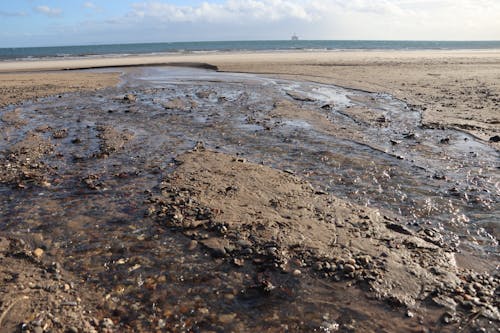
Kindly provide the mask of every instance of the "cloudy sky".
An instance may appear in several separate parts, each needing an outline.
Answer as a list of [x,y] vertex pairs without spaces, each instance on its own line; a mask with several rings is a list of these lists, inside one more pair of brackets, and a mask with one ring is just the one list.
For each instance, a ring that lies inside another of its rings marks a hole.
[[155,0],[151,1],[127,0],[0,0],[0,47],[66,45],[115,43],[191,41],[232,40],[258,40],[289,39],[294,31],[303,39],[454,40],[500,40],[500,0],[203,0]]

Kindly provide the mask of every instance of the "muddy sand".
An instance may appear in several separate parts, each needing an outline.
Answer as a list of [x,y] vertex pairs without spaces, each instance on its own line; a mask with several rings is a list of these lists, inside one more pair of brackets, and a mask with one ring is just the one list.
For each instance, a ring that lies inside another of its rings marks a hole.
[[4,62],[0,64],[0,72],[5,73],[22,71],[94,68],[151,64],[184,63],[202,63],[214,65],[223,71],[275,74],[284,75],[289,78],[332,84],[375,92],[389,93],[423,110],[423,124],[433,127],[446,126],[466,131],[486,141],[490,141],[498,147],[500,103],[500,50],[422,50],[420,51],[388,51],[298,52],[203,54],[152,56],[134,56],[115,58],[90,59],[52,60],[21,62]]
[[[83,82],[77,92],[53,88],[29,97],[33,101],[7,100],[1,110],[0,176],[2,199],[0,254],[2,287],[0,291],[0,331],[64,332],[185,331],[351,332],[360,331],[495,331],[499,321],[497,263],[498,151],[486,142],[451,128],[422,126],[422,110],[386,95],[365,93],[333,86],[255,76],[220,74],[205,70],[148,68],[126,70],[119,86],[93,91]],[[89,73],[104,78],[103,87],[113,82],[117,75]]]

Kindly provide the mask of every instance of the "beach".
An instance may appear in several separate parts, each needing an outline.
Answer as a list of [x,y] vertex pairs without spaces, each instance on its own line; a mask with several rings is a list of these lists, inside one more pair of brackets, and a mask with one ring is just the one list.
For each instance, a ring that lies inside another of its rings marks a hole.
[[233,52],[16,61],[0,61],[0,190],[3,196],[0,238],[0,277],[8,287],[0,290],[0,332],[9,332],[23,323],[29,329],[100,332],[199,331],[325,332],[388,331],[494,332],[500,320],[497,296],[500,280],[498,273],[498,156],[500,145],[500,50],[372,51]]
[[[116,58],[108,58],[6,62],[0,63],[0,73],[70,69],[174,63],[208,63],[216,66],[222,71],[261,73],[274,75],[279,74],[292,78],[332,84],[375,92],[389,93],[411,104],[424,109],[423,123],[430,126],[448,126],[465,130],[487,141],[492,137],[499,134],[500,86],[500,51],[491,50],[467,51],[434,51],[347,51],[341,52],[243,53],[178,55],[160,56],[132,56]],[[3,74],[2,83],[10,81],[10,77]],[[100,80],[95,80],[98,88]],[[50,82],[57,78],[49,78]],[[67,75],[73,79],[74,75]]]

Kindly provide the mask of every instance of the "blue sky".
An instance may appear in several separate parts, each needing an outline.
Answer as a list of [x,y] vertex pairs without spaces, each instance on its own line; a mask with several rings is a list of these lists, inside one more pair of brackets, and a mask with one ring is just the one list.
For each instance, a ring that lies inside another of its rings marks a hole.
[[404,39],[427,40],[500,40],[500,0],[207,0],[203,1],[155,0],[14,0],[0,0],[0,47],[67,45],[117,43],[215,40],[286,39],[295,31],[303,39]]

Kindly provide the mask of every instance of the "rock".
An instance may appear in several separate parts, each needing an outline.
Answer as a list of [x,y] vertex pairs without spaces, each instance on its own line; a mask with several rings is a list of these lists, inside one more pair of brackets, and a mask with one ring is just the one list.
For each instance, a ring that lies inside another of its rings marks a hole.
[[295,276],[300,276],[302,273],[300,270],[296,269],[291,273]]
[[161,329],[162,329],[166,327],[166,321],[163,319],[159,319],[158,322],[158,328]]
[[500,142],[500,137],[499,135],[495,135],[495,136],[490,137],[489,142],[491,142],[495,143]]
[[356,260],[352,258],[350,258],[346,260],[346,264],[349,264],[353,266],[356,264]]
[[232,313],[228,314],[224,314],[219,316],[218,319],[222,324],[228,324],[232,322],[236,317],[236,315],[235,313]]
[[318,261],[318,262],[315,263],[313,267],[314,270],[319,271],[323,270],[323,265],[322,263]]
[[198,244],[199,243],[195,240],[191,240],[188,246],[188,250],[192,251],[195,250]]
[[55,139],[59,139],[66,138],[68,135],[68,130],[66,129],[61,129],[53,132],[52,137]]
[[244,248],[248,248],[252,246],[252,242],[248,240],[244,239],[239,239],[237,242],[237,244]]
[[244,261],[245,263],[244,259],[234,258],[233,262],[236,266],[240,267],[244,266]]
[[361,256],[357,258],[357,260],[359,263],[361,265],[365,267],[369,265],[371,261],[371,257],[367,255],[365,256]]
[[73,326],[69,327],[66,331],[68,333],[77,333],[79,332],[78,328],[77,328]]
[[413,235],[413,232],[404,226],[399,224],[393,223],[387,223],[386,226],[389,229],[397,232],[403,234],[409,235]]
[[109,318],[105,318],[101,321],[100,325],[103,329],[104,328],[110,329],[114,327],[114,325],[113,321]]
[[316,101],[312,98],[303,93],[295,91],[287,91],[286,94],[293,99],[298,101],[307,102],[313,102]]
[[209,249],[212,254],[213,255],[217,257],[222,257],[226,255],[227,254],[226,250],[224,246],[224,241],[220,239],[216,238],[209,238],[200,242],[202,244]]
[[132,94],[128,94],[126,95],[125,95],[123,99],[126,101],[131,102],[136,102],[137,98],[136,95]]
[[33,252],[33,256],[38,259],[41,259],[42,255],[43,257],[44,251],[44,250],[40,248],[36,248]]
[[447,325],[453,323],[455,320],[456,315],[453,313],[449,312],[445,312],[442,317],[442,322]]
[[457,304],[451,297],[444,296],[440,295],[442,296],[437,296],[433,298],[432,299],[433,302],[438,305],[450,310],[455,311]]
[[343,268],[345,273],[351,273],[355,272],[356,269],[354,265],[350,264],[345,264]]
[[171,100],[162,104],[164,108],[169,110],[170,109],[175,110],[186,111],[190,110],[196,107],[196,102],[192,101],[193,100],[187,101],[183,100],[179,98],[175,98]]

